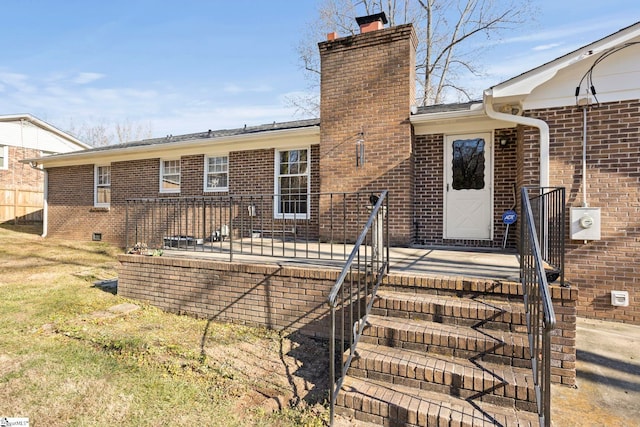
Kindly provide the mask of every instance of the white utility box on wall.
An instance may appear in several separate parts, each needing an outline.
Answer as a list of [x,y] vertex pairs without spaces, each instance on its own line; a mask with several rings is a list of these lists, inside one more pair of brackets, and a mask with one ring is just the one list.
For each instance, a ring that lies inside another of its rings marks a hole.
[[628,291],[617,291],[613,290],[615,291],[611,291],[611,303],[613,306],[617,306],[626,307],[629,305],[629,296]]
[[576,240],[601,240],[601,215],[600,208],[580,207],[582,208],[571,208],[571,239]]

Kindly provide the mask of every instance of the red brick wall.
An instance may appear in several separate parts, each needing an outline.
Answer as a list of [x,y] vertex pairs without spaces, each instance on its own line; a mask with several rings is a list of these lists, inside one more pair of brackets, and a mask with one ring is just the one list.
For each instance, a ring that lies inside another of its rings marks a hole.
[[[415,34],[410,24],[325,42],[319,44],[321,59],[321,97],[320,176],[322,192],[344,192],[390,190],[390,238],[393,243],[407,244],[411,241],[413,225],[412,210],[413,199],[412,148],[412,130],[409,120],[411,105],[414,101],[415,83],[412,78],[415,66]],[[365,141],[365,164],[361,167],[356,167],[356,141],[361,138]],[[358,225],[354,223],[350,230],[356,230]],[[321,205],[321,211],[327,211],[327,207]]]
[[31,158],[36,158],[41,156],[41,151],[32,149],[12,146],[8,146],[8,169],[0,169],[0,188],[23,189],[43,191],[44,175],[42,171],[32,169],[29,164],[22,163],[19,161]]
[[[327,301],[329,293],[339,275],[338,270],[312,269],[219,262],[211,260],[129,255],[119,255],[118,295],[147,302],[166,311],[210,319],[262,326],[281,331],[297,331],[314,336],[326,338],[329,330]],[[577,290],[553,286],[551,293],[557,316],[557,327],[552,336],[552,382],[575,386],[575,360],[576,306]],[[522,292],[518,283],[503,283],[500,290],[492,281],[411,277],[391,275],[385,278],[385,285],[410,284],[417,287],[430,287],[432,292],[472,291],[511,294],[513,298]]]
[[[486,247],[501,248],[506,228],[502,221],[502,214],[513,207],[513,186],[516,182],[516,138],[516,128],[510,129],[499,129],[494,132],[493,184],[494,188],[494,237],[491,241],[481,240],[461,240],[443,239],[443,219],[444,211],[443,188],[444,179],[443,175],[444,165],[444,134],[437,134],[416,136],[415,151],[415,213],[416,233],[414,242],[423,245],[436,245],[474,247]],[[507,247],[516,248],[517,227],[511,226]],[[507,145],[503,147],[498,143],[502,139],[507,140]]]
[[[640,131],[640,101],[630,101],[609,103],[590,107],[588,111],[587,144],[587,180],[588,206],[601,208],[601,240],[587,242],[570,240],[569,208],[567,210],[567,235],[566,278],[581,290],[577,314],[587,317],[640,324],[640,270],[637,265],[640,252]],[[583,116],[582,109],[577,107],[566,107],[531,111],[527,115],[543,119],[549,124],[551,133],[550,154],[550,185],[567,187],[567,207],[582,207],[582,164]],[[523,130],[523,160],[529,175],[522,178],[526,184],[537,184],[538,164],[538,130],[527,128]],[[630,307],[613,307],[610,303],[610,290],[627,290],[630,296]]]
[[312,336],[326,337],[329,330],[327,300],[331,289],[339,275],[339,271],[313,270],[273,266],[226,263],[204,260],[120,255],[118,294],[125,297],[145,301],[166,311],[216,320],[263,326],[277,330],[288,331],[296,330]]
[[[181,157],[181,193],[159,193],[160,158],[111,163],[111,208],[94,208],[94,165],[52,168],[48,169],[49,189],[48,201],[49,207],[48,235],[89,241],[94,233],[101,233],[103,240],[121,246],[125,245],[125,203],[127,199],[145,198],[193,197],[223,195],[228,193],[207,193],[203,192],[204,180],[204,155],[190,155]],[[273,194],[274,178],[274,149],[229,153],[229,187],[232,195],[250,194],[267,196]],[[264,197],[257,203],[259,216],[252,219],[256,229],[259,223],[280,230],[283,226],[281,221],[273,220],[272,197]],[[319,192],[319,146],[311,146],[311,192]],[[317,236],[317,224],[318,200],[315,196],[312,201],[312,222],[303,231],[309,238]],[[247,212],[244,208],[235,210],[236,220],[244,222],[247,232],[251,229]],[[246,198],[241,201],[245,206],[249,202]]]

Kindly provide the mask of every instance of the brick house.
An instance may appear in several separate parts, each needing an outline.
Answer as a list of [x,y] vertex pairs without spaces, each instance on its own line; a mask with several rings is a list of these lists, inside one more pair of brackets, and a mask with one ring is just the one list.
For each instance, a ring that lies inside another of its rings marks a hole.
[[11,220],[25,220],[32,221],[42,220],[44,177],[43,172],[22,160],[59,153],[65,153],[85,149],[90,147],[74,137],[62,131],[39,119],[27,114],[0,115],[0,222]]
[[[384,29],[379,22],[366,24],[361,34],[319,42],[322,70],[320,119],[306,120],[145,140],[39,159],[48,176],[46,235],[89,240],[98,233],[104,240],[124,246],[125,206],[126,199],[246,194],[321,193],[389,190],[390,241],[396,245],[490,248],[517,247],[515,232],[506,237],[502,214],[515,206],[519,189],[524,186],[563,186],[567,188],[568,208],[573,216],[567,228],[566,279],[580,289],[578,315],[640,324],[640,277],[635,258],[640,248],[638,213],[640,206],[640,64],[637,59],[640,47],[640,22],[487,90],[482,101],[416,108],[414,87],[416,36],[411,24]],[[307,199],[293,203],[273,203],[268,214],[277,220],[299,216],[309,219],[321,239],[325,222],[322,202]],[[614,307],[610,301],[612,290],[628,292],[628,307]]]

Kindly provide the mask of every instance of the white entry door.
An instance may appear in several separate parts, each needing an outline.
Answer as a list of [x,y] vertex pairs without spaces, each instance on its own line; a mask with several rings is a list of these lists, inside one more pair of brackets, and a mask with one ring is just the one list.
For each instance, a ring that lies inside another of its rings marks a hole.
[[492,193],[492,133],[477,133],[479,134],[449,135],[445,137],[445,152],[444,239],[492,239],[492,216],[493,212]]

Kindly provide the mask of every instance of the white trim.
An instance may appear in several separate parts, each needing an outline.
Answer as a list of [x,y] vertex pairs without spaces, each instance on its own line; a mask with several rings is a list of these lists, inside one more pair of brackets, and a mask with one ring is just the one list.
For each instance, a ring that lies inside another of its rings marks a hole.
[[[204,192],[208,193],[225,192],[229,192],[229,155],[227,152],[226,154],[210,155],[204,155],[203,189]],[[208,171],[209,162],[208,160],[212,158],[219,158],[221,157],[226,157],[227,161],[226,165],[227,165],[226,173],[227,177],[227,185],[224,187],[219,187],[211,188],[207,187],[209,170]]]
[[98,203],[98,168],[105,167],[110,167],[109,174],[109,189],[111,192],[111,164],[94,164],[94,181],[93,185],[94,195],[94,207],[101,207],[106,208],[110,207],[110,203]]
[[139,160],[153,158],[168,158],[190,155],[211,154],[221,152],[227,152],[246,151],[260,149],[294,149],[306,145],[320,144],[319,126],[315,125],[301,128],[278,130],[222,137],[189,140],[156,144],[104,149],[97,151],[80,151],[39,158],[38,162],[46,168],[87,164],[88,163]]
[[86,149],[93,148],[92,146],[82,142],[73,136],[65,132],[60,130],[46,122],[43,121],[29,114],[15,114],[13,115],[0,115],[0,122],[11,122],[20,120],[24,120],[30,122],[35,125],[52,133],[76,145],[82,149]]
[[[274,150],[274,198],[273,209],[274,219],[309,219],[311,214],[310,194],[311,186],[311,146],[301,147],[277,149]],[[280,151],[291,151],[295,150],[307,150],[307,206],[306,213],[279,213],[280,199],[278,195],[279,188],[278,181],[279,176],[280,156]]]
[[6,145],[0,145],[0,150],[4,151],[3,152],[3,153],[0,157],[2,157],[3,161],[3,165],[0,165],[0,170],[8,170],[9,168],[9,155],[8,146]]
[[[180,157],[176,158],[161,158],[159,168],[159,193],[172,193],[176,194],[180,193],[182,181],[181,178],[182,171],[181,170],[181,158]],[[163,189],[163,185],[164,167],[164,163],[169,161],[177,161],[180,169],[179,172],[179,177],[180,181],[177,189]]]
[[44,168],[43,191],[43,225],[41,237],[46,239],[48,231],[48,190],[49,184],[48,171]]
[[469,110],[463,110],[447,112],[429,113],[414,115],[409,118],[413,126],[415,135],[445,134],[454,130],[460,133],[472,133],[477,131],[490,132],[496,129],[509,128],[515,127],[515,124],[509,121],[497,120],[493,119],[487,115],[483,109],[478,111],[475,107],[477,105],[482,109],[482,104],[474,104],[474,108]]
[[524,98],[540,85],[545,83],[550,80],[555,76],[563,69],[586,59],[590,60],[608,49],[620,46],[640,36],[640,23],[636,23],[632,25],[562,56],[554,60],[526,72],[520,75],[498,84],[489,89],[497,100],[499,97],[501,104],[504,100],[501,98],[515,97],[519,99]]

